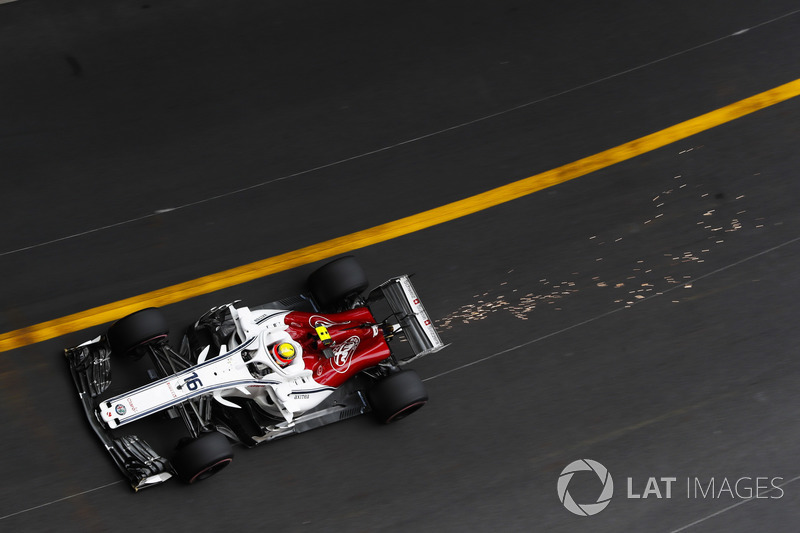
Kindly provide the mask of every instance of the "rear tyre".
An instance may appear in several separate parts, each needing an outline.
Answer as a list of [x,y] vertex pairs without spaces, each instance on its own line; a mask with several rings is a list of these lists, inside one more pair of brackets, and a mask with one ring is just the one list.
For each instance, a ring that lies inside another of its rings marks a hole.
[[173,466],[180,480],[189,484],[206,479],[215,474],[230,464],[234,458],[232,448],[226,437],[216,431],[201,434],[198,438],[179,447],[172,461]]
[[365,271],[353,256],[345,256],[326,264],[315,271],[308,277],[308,287],[314,300],[322,310],[337,310],[347,304],[349,300],[361,294],[369,285]]
[[150,344],[166,342],[168,334],[168,328],[165,318],[159,309],[154,307],[140,310],[117,321],[108,329],[107,338],[112,351],[119,354],[126,354],[134,352],[136,348]]
[[389,376],[376,383],[367,395],[375,416],[379,422],[386,424],[394,422],[406,417],[420,408],[428,402],[428,396],[422,381],[416,372],[412,370],[405,370]]

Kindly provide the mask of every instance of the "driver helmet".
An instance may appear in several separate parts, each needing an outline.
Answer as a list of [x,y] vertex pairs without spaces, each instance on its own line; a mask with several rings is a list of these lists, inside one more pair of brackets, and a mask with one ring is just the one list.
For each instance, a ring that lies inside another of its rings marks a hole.
[[285,367],[294,361],[297,351],[294,345],[288,342],[283,342],[281,343],[277,343],[273,345],[271,351],[274,358],[281,367]]

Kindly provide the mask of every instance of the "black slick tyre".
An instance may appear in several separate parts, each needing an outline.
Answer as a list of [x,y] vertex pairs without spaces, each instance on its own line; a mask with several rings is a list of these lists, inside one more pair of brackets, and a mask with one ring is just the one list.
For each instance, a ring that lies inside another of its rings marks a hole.
[[231,445],[226,437],[219,432],[213,431],[207,433],[203,433],[199,437],[188,442],[179,447],[172,461],[172,465],[181,481],[190,484],[206,479],[215,474],[230,464],[233,459],[233,453]]
[[324,265],[312,273],[308,279],[308,287],[314,300],[322,310],[331,310],[341,306],[350,298],[361,294],[369,286],[365,271],[353,256],[345,256]]
[[391,423],[406,417],[420,408],[428,402],[428,396],[422,381],[416,372],[412,370],[404,370],[384,378],[375,384],[368,394],[368,398],[374,414],[378,421],[385,424]]
[[107,338],[112,351],[118,354],[127,354],[144,345],[166,341],[168,333],[168,327],[165,319],[159,308],[146,308],[120,319],[111,326],[107,333]]

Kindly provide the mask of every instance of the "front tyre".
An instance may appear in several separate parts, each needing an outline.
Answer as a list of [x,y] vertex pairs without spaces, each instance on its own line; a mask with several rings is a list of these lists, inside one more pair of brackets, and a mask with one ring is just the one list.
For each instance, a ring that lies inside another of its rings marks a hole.
[[406,370],[390,375],[376,383],[368,393],[368,397],[375,416],[379,422],[386,424],[402,419],[424,406],[428,399],[427,392],[422,381],[416,372],[412,370]]
[[108,329],[107,338],[112,351],[122,355],[134,352],[139,347],[154,343],[167,342],[168,328],[166,320],[158,308],[150,307],[136,312],[117,321]]
[[219,432],[213,431],[202,434],[197,438],[179,447],[172,461],[173,466],[179,478],[184,482],[190,484],[206,479],[215,474],[230,464],[234,458],[232,448],[227,438]]

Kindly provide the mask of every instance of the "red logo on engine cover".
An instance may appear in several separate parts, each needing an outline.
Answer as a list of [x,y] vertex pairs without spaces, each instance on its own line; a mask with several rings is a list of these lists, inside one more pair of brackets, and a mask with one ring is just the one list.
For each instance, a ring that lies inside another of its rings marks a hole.
[[333,348],[334,356],[331,360],[331,364],[334,370],[339,373],[344,373],[348,371],[352,357],[360,343],[360,338],[357,336],[353,336]]

